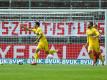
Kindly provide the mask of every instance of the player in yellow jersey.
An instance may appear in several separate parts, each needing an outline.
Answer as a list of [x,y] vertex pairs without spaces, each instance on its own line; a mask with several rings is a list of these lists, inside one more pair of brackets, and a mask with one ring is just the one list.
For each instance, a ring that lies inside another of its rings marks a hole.
[[[102,64],[103,65],[104,65],[105,57],[104,53],[102,53],[101,49],[100,52],[99,59],[101,60]],[[101,37],[101,33],[102,34],[100,30],[99,32],[97,24],[95,24],[92,26],[96,29],[97,29],[100,34],[99,38],[98,36],[99,42],[100,45],[101,39],[100,41]],[[99,45],[99,47],[100,47],[100,46]]]
[[93,61],[93,65],[95,65],[96,64],[100,54],[100,50],[99,41],[98,37],[99,39],[100,34],[97,29],[96,30],[93,26],[93,22],[89,22],[88,27],[86,31],[87,37],[87,44],[85,45],[88,45],[88,53],[90,57]]
[[[38,43],[34,56],[34,57],[37,61],[38,57],[38,52],[43,49],[44,50],[46,54],[53,54],[58,52],[58,50],[49,50],[47,38],[46,37],[42,31],[42,29],[40,27],[40,23],[39,22],[35,22],[35,24],[34,28],[26,28],[26,30],[29,30],[34,32],[35,35],[36,33],[37,38],[35,42],[33,43],[37,44]],[[32,63],[34,65],[37,63]],[[23,28],[25,28],[24,26]]]

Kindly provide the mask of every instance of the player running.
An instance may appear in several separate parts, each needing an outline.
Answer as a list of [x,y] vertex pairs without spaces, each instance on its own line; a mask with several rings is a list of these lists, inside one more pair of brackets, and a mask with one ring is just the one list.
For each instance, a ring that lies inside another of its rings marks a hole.
[[88,27],[86,31],[87,37],[87,42],[85,46],[88,46],[88,53],[90,57],[93,61],[93,65],[97,64],[97,61],[99,57],[100,53],[99,39],[100,34],[97,29],[96,30],[93,26],[93,22],[89,22]]
[[[34,32],[34,35],[35,33],[37,37],[35,42],[33,43],[37,44],[38,43],[34,56],[34,57],[36,60],[37,61],[39,55],[39,51],[42,50],[44,50],[46,54],[53,54],[58,52],[58,50],[49,50],[47,38],[46,37],[42,31],[42,29],[40,27],[40,23],[39,22],[35,22],[35,24],[33,28],[27,28],[23,27],[23,26],[21,27],[27,29],[25,30],[29,30],[33,32]],[[32,63],[32,65],[35,65],[37,63]]]

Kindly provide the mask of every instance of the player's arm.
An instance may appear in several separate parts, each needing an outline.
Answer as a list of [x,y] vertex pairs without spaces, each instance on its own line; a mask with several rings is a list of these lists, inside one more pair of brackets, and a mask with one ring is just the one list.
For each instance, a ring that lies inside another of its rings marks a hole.
[[86,31],[87,39],[87,43],[84,43],[86,44],[82,46],[84,47],[87,47],[89,43],[89,36],[88,31]]
[[41,40],[42,34],[40,34],[39,37],[37,37],[36,41],[33,43],[37,44],[35,43],[39,42],[40,38]]
[[23,26],[20,27],[24,29],[27,31],[32,31],[32,28],[28,28]]
[[100,35],[99,31],[96,29],[94,31],[96,35],[92,36],[95,38],[98,38]]

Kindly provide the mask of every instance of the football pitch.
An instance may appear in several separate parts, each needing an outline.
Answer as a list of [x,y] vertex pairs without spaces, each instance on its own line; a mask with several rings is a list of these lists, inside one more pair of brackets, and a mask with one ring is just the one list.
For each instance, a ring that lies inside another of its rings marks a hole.
[[91,65],[72,65],[56,64],[44,64],[32,65],[26,64],[22,65],[14,64],[6,64],[4,65],[0,65],[0,80],[107,80],[107,65],[103,66],[100,65],[92,67],[94,66]]

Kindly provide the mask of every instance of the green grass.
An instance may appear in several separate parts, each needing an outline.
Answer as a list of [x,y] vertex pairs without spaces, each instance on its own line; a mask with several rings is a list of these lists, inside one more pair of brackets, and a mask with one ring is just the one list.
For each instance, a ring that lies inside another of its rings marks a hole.
[[5,64],[7,65],[0,65],[0,80],[107,80],[107,65],[105,66],[97,65],[99,66],[94,66],[94,67],[91,65],[70,65],[54,64],[44,64],[32,65],[34,66],[30,65],[26,64],[27,65],[21,65],[13,64],[9,65]]

